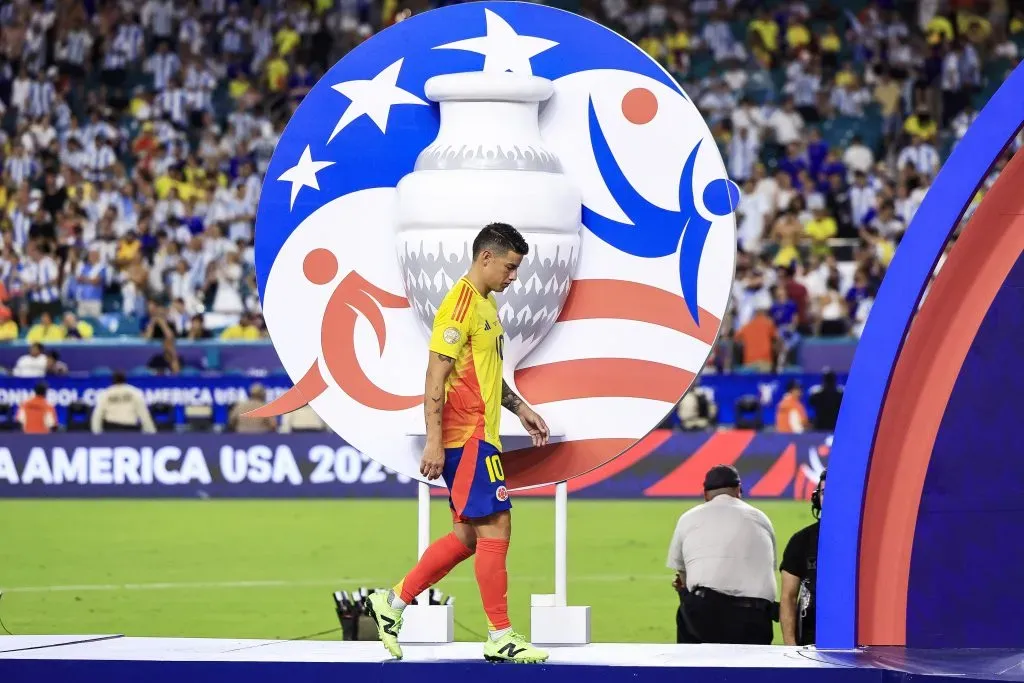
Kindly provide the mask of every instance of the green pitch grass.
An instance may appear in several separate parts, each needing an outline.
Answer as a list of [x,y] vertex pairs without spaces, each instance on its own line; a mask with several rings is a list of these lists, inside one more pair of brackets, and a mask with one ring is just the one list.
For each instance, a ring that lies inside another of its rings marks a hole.
[[[416,501],[0,501],[0,619],[13,634],[121,634],[139,636],[291,639],[338,628],[330,593],[336,590],[391,586],[416,560]],[[676,597],[665,562],[667,546],[677,518],[695,501],[571,501],[569,512],[568,603],[592,606],[592,637],[595,642],[674,642]],[[553,501],[521,499],[515,502],[509,568],[512,624],[528,635],[530,594],[553,593]],[[456,640],[480,640],[486,626],[470,560],[457,568],[437,587],[456,598]],[[812,521],[808,504],[752,501],[774,521],[780,556],[791,534]],[[434,539],[450,529],[447,502],[435,501],[432,513]],[[340,640],[340,629],[317,638]]]

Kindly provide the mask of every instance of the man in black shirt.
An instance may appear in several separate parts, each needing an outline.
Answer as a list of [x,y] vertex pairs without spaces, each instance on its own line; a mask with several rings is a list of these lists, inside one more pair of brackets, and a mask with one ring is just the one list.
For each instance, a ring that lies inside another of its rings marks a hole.
[[821,386],[811,391],[808,402],[814,413],[813,424],[816,431],[834,432],[843,395],[843,388],[838,386],[837,377],[834,371],[827,369],[824,373]]
[[[780,606],[780,622],[785,645],[811,645],[815,644],[816,570],[820,520],[793,534],[785,549],[781,565],[782,587]],[[822,471],[818,485],[812,495],[812,513],[816,519],[820,518],[825,488],[826,472]]]

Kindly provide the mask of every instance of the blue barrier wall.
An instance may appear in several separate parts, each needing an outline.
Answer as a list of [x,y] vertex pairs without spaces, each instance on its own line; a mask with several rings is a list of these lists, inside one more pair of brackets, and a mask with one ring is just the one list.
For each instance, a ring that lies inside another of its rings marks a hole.
[[[150,376],[131,377],[130,382],[144,391],[148,403],[165,402],[177,408],[177,421],[182,421],[186,405],[213,405],[214,421],[220,424],[226,423],[229,408],[236,402],[247,398],[248,388],[257,381],[268,389],[268,400],[272,400],[292,386],[291,380],[285,374],[274,374],[263,377],[212,374],[208,375],[154,377]],[[710,391],[719,407],[719,422],[731,425],[735,419],[734,406],[737,399],[746,394],[758,396],[763,404],[763,418],[767,424],[774,424],[775,409],[785,390],[786,383],[791,379],[798,379],[806,390],[821,382],[821,374],[762,375],[758,374],[702,375],[700,386]],[[57,409],[59,421],[66,423],[66,407],[76,401],[94,405],[96,392],[110,385],[109,377],[46,377],[50,391],[47,398]],[[31,397],[37,379],[6,377],[0,376],[0,405],[15,405]],[[838,375],[840,383],[846,380],[844,375]]]
[[[45,437],[15,434],[0,439],[0,498],[89,498],[93,497],[184,498],[206,497],[261,498],[400,498],[416,496],[416,484],[407,477],[393,473],[330,433],[298,433],[281,435],[203,434],[58,434]],[[733,431],[683,433],[660,430],[654,434],[655,448],[626,452],[624,468],[613,462],[571,483],[574,498],[628,499],[650,497],[691,497],[699,495],[705,470],[720,462],[733,462],[740,471],[748,497],[807,499],[823,460],[827,460],[829,435],[820,433],[793,435]],[[529,490],[517,495],[551,495],[549,490]]]

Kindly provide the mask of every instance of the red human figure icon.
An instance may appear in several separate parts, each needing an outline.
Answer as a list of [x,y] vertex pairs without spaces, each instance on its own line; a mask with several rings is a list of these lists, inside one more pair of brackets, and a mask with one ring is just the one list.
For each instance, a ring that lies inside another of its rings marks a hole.
[[[408,396],[394,394],[381,389],[368,378],[358,362],[354,345],[355,327],[359,314],[363,315],[370,323],[378,340],[379,349],[382,354],[386,341],[386,327],[381,307],[398,309],[410,307],[407,298],[390,293],[372,284],[353,270],[341,280],[328,301],[321,326],[321,355],[328,372],[340,389],[357,402],[377,410],[396,411],[414,407],[422,402],[422,395]],[[326,391],[327,385],[321,373],[318,361],[314,360],[308,371],[292,388],[270,403],[247,413],[253,417],[270,417],[285,414],[305,405]],[[303,276],[312,284],[325,285],[334,280],[338,271],[337,259],[329,250],[319,248],[309,251],[303,262]]]

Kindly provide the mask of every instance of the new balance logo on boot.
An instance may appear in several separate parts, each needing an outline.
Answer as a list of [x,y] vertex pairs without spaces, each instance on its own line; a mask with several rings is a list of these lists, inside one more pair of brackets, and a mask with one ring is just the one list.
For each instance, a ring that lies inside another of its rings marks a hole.
[[521,653],[525,651],[525,647],[520,648],[516,648],[514,642],[509,642],[497,651],[499,654],[506,655],[511,658],[514,658]]

